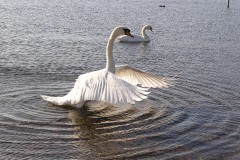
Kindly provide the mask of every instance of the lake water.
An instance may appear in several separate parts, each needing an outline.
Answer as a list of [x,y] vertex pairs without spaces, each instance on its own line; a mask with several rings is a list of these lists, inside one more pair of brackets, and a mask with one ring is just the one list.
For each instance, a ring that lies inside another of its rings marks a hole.
[[[38,1],[28,0],[9,1],[0,0],[0,7],[0,159],[219,159],[240,159],[240,153],[240,9],[240,1],[230,1],[230,8],[227,8],[227,0],[135,0],[131,1],[87,0],[42,0]],[[40,98],[41,94],[58,96],[66,94],[73,86],[79,74],[105,68],[105,49],[108,38],[113,28],[120,25],[128,27],[132,33],[138,34],[144,24],[152,24],[153,32],[146,32],[151,38],[151,43],[129,44],[116,42],[114,46],[114,57],[117,64],[128,64],[134,67],[157,75],[176,78],[175,86],[165,89],[152,89],[148,99],[133,106],[129,105],[118,107],[102,103],[91,102],[81,109],[66,107],[58,107],[47,103]],[[158,6],[163,4],[167,5],[164,9]]]

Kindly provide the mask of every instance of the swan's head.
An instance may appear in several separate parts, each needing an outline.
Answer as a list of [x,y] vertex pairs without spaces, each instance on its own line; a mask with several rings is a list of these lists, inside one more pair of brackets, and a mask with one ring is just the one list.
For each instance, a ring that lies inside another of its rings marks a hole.
[[124,28],[123,26],[124,34],[133,38],[135,37],[131,34],[129,29],[128,28]]
[[135,37],[131,34],[129,29],[125,27],[117,27],[113,30],[112,35],[115,35],[117,38],[117,36],[126,35],[132,37],[133,38]]
[[152,26],[151,25],[147,25],[143,28],[151,30],[152,32]]

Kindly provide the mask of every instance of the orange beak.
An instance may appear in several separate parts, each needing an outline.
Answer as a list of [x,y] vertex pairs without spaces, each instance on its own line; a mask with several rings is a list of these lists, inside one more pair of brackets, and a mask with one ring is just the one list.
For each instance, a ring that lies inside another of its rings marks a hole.
[[126,35],[131,37],[134,38],[134,37],[130,32],[126,32]]

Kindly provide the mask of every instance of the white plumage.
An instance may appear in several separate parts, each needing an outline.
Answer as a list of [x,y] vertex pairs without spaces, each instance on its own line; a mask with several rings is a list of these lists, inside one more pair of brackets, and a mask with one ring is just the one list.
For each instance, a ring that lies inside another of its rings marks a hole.
[[107,102],[113,104],[124,104],[128,103],[133,104],[137,101],[140,101],[148,97],[144,96],[150,93],[146,91],[146,89],[136,86],[132,85],[125,81],[120,79],[106,69],[101,70],[92,72],[84,74],[79,76],[75,83],[74,87],[66,96],[62,97],[56,97],[42,96],[43,99],[57,105],[68,105],[80,107],[84,104],[81,103],[89,100],[96,101],[102,101]]
[[[147,88],[141,88],[144,87],[151,87],[156,88],[167,87],[171,85],[169,79],[160,78],[133,68],[129,66],[120,66],[116,67],[113,58],[112,50],[114,41],[119,35],[124,35],[132,36],[129,29],[122,27],[116,27],[113,31],[108,41],[106,52],[107,63],[105,69],[100,70],[80,75],[76,81],[74,86],[72,90],[66,95],[62,97],[54,97],[42,95],[41,96],[43,99],[56,105],[68,105],[77,107],[81,107],[88,101],[100,101],[107,102],[113,104],[124,104],[128,103],[133,104],[137,101],[140,101],[147,98]],[[137,86],[138,84],[143,87]]]
[[174,79],[175,78],[169,78],[156,76],[131,67],[131,66],[126,65],[116,66],[116,71],[115,75],[122,79],[123,80],[134,85],[139,85],[143,87],[158,88],[168,87],[173,85]]
[[150,37],[146,34],[146,30],[148,29],[152,31],[152,27],[150,25],[147,25],[143,26],[143,27],[141,31],[141,35],[142,36],[133,34],[134,38],[132,38],[128,36],[124,35],[119,37],[118,40],[121,42],[148,42],[150,41]]

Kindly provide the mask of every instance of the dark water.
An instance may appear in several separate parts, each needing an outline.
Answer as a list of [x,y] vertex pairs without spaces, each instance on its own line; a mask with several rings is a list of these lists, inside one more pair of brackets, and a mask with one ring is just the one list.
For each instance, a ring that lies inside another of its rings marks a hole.
[[[86,0],[82,1],[78,0],[69,1],[47,0],[36,1],[30,0],[10,1],[0,1],[0,155],[1,159],[240,159],[240,153],[240,51],[240,3],[236,1],[230,1],[230,8],[227,8],[227,0],[175,0],[161,1],[153,0],[149,1],[139,0],[129,2],[125,1]],[[57,95],[65,95],[72,87],[78,75],[103,68],[105,64],[105,47],[109,36],[114,26],[123,25],[129,27],[133,33],[138,33],[144,24],[152,24],[154,32],[148,33],[153,41],[145,44],[128,44],[116,42],[114,48],[115,61],[119,64],[125,63],[148,72],[169,77],[176,76],[176,85],[167,89],[151,89],[152,93],[148,99],[133,106],[125,106],[119,107],[101,103],[92,102],[81,109],[53,106],[45,102],[40,98],[40,94]],[[166,8],[159,8],[160,4],[165,4]]]

